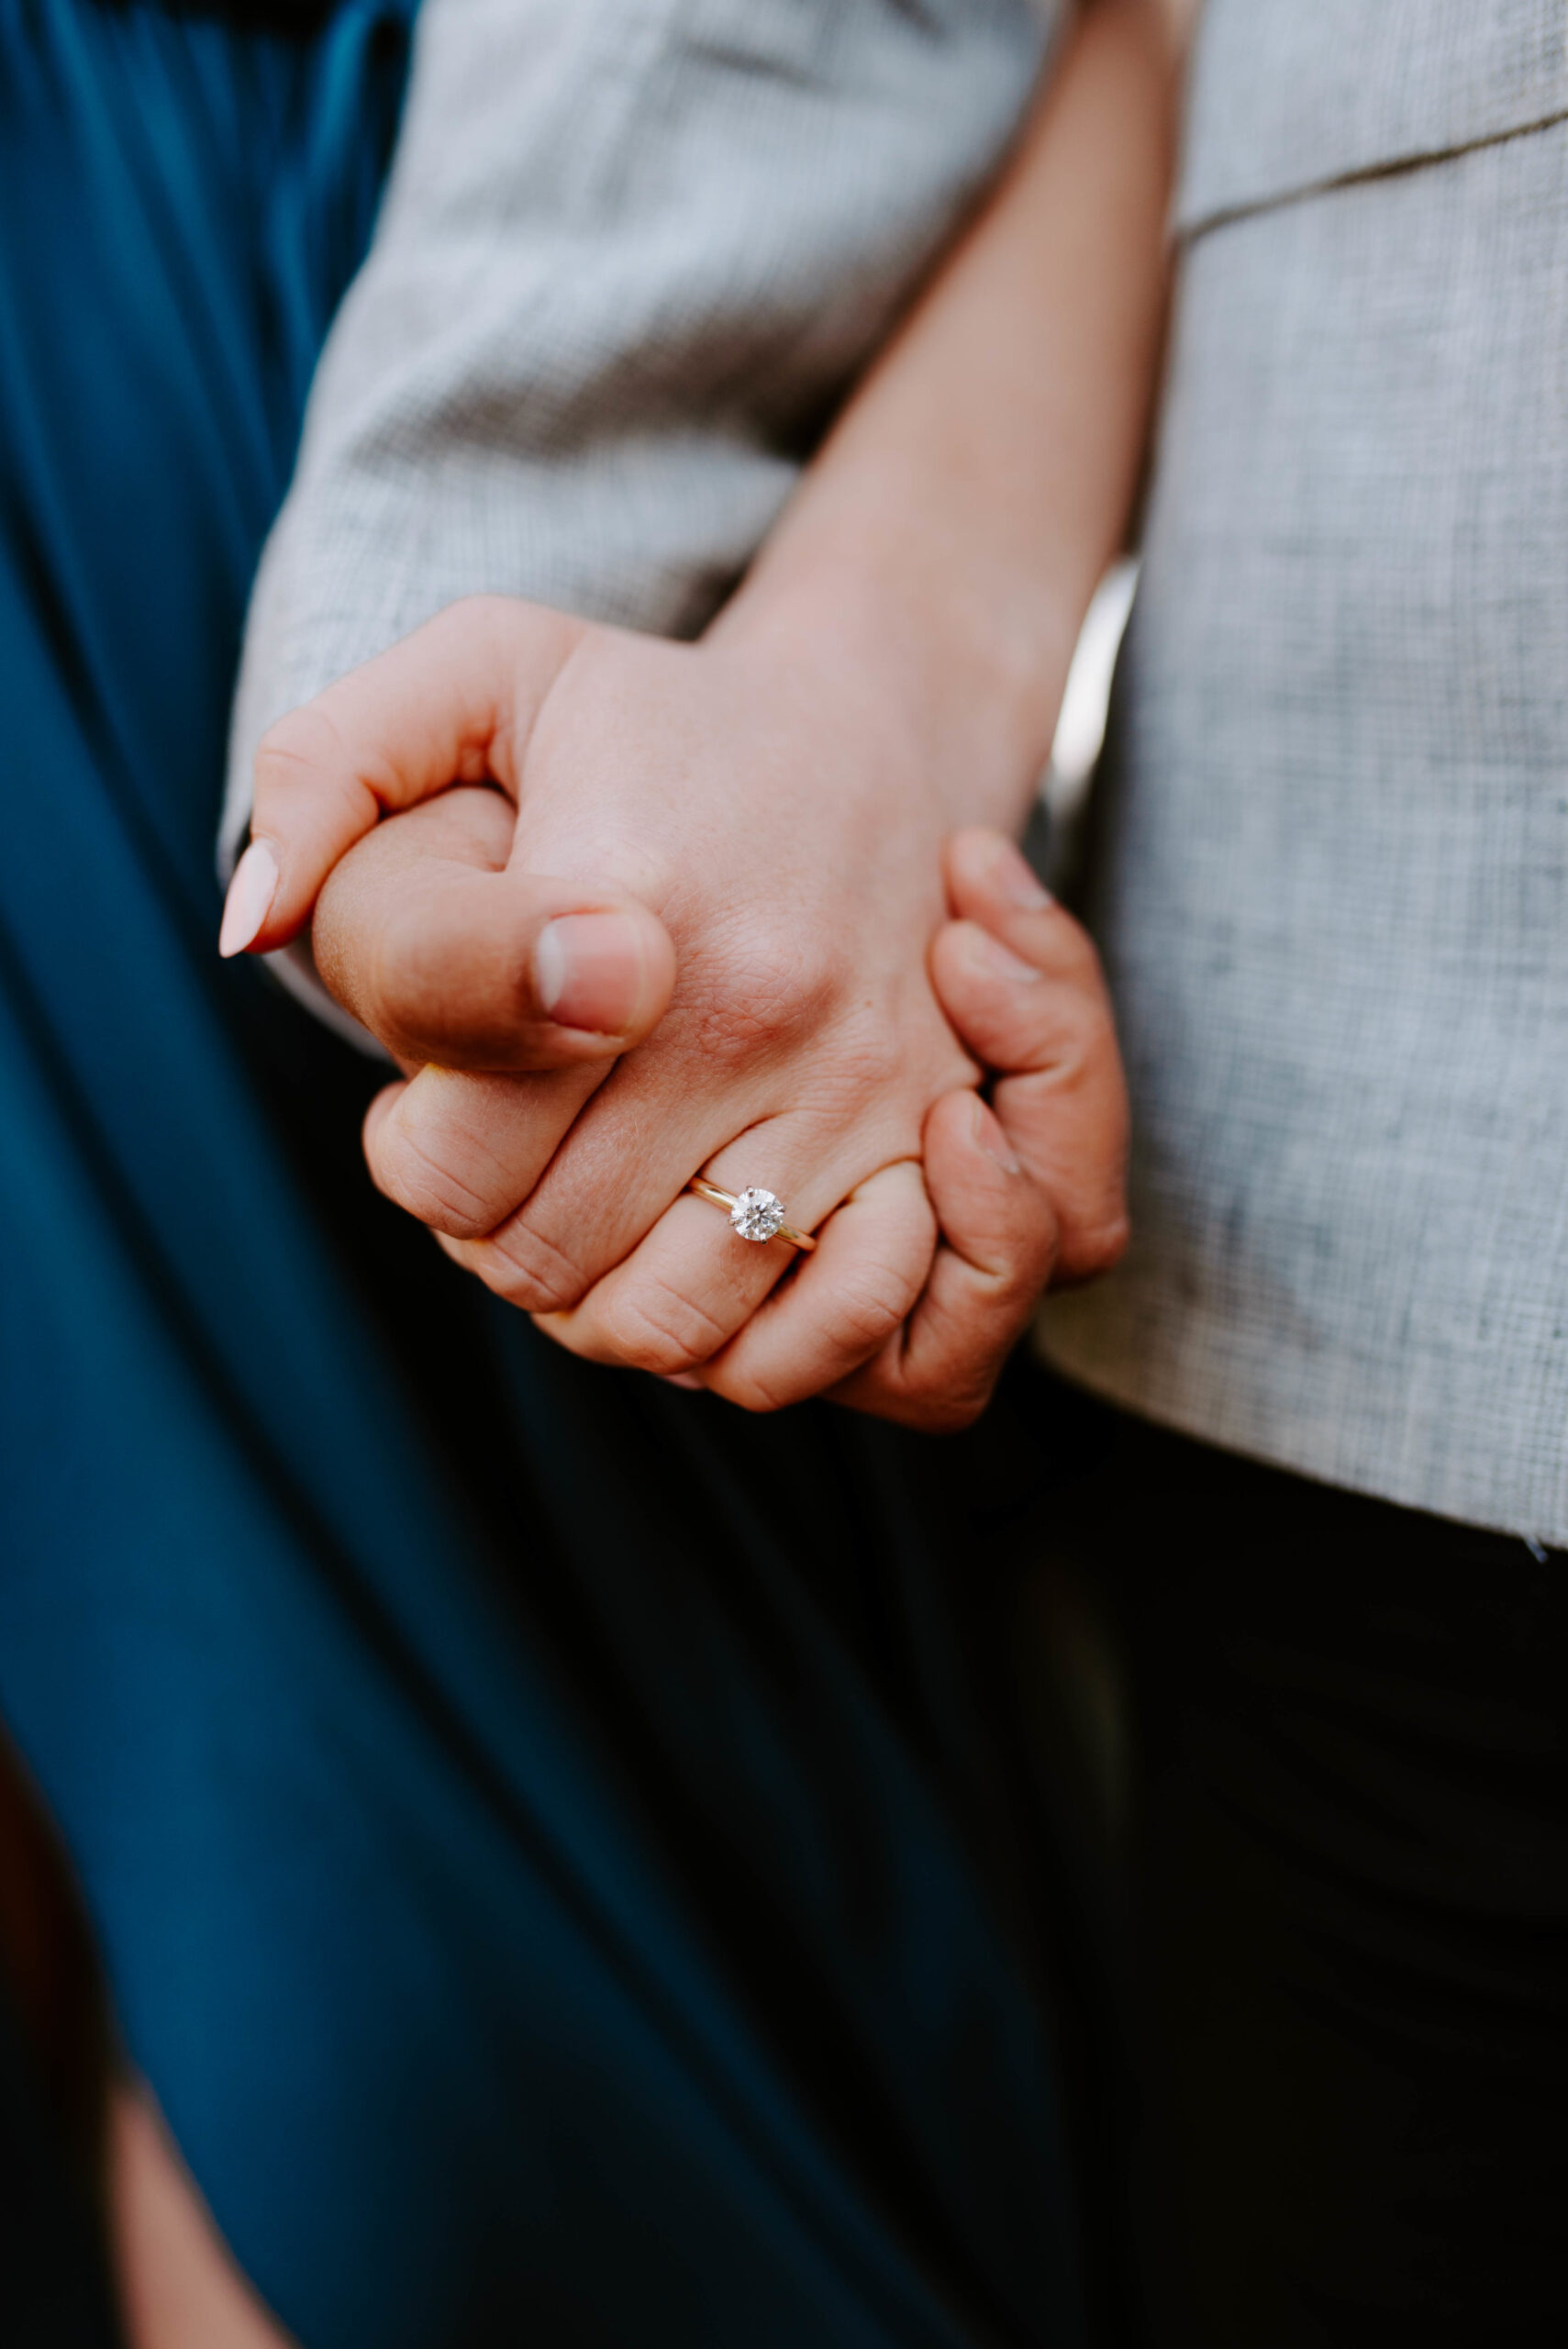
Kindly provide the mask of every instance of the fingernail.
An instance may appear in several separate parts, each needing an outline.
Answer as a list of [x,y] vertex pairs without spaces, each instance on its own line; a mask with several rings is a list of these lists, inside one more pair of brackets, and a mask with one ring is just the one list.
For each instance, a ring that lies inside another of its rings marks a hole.
[[280,876],[279,865],[272,848],[263,841],[253,841],[242,855],[232,876],[225,901],[218,946],[219,955],[229,959],[250,945],[266,919],[276,893]]
[[1022,1172],[1021,1163],[1010,1151],[999,1122],[987,1106],[975,1095],[971,1114],[972,1134],[974,1144],[1006,1174],[1015,1176]]
[[1021,909],[1039,909],[1053,902],[1051,893],[1043,886],[1018,848],[1010,842],[1004,842],[999,849],[993,864],[993,874],[997,891],[1006,901]]
[[702,1381],[692,1374],[655,1374],[662,1382],[687,1391],[703,1392]]
[[643,942],[636,925],[618,913],[607,912],[561,917],[545,925],[536,944],[533,968],[540,1008],[562,1026],[609,1035],[623,1033],[634,1021],[644,985]]
[[988,932],[974,923],[965,924],[965,949],[969,959],[985,976],[1015,985],[1023,983],[1039,983],[1042,974],[1036,967],[1014,953]]

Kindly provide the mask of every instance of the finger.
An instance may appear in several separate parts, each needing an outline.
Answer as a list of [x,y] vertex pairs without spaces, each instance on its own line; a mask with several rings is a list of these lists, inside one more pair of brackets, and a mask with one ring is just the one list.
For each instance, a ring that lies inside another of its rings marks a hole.
[[[708,1043],[701,1060],[691,1050],[679,1004],[660,1031],[659,1053],[621,1059],[572,1129],[571,1146],[546,1170],[532,1195],[492,1230],[484,1259],[473,1265],[497,1292],[528,1312],[541,1314],[575,1308],[595,1285],[630,1256],[701,1168],[734,1190],[762,1181],[791,1198],[795,1168],[768,1154],[773,1145],[757,1142],[728,1163],[742,1170],[730,1184],[717,1156],[739,1132],[752,1134],[772,1108],[778,1074],[765,1052],[749,1065],[743,1050],[721,1038]],[[720,1237],[745,1260],[757,1252],[728,1232],[716,1208],[701,1207]],[[824,1213],[852,1179],[851,1172],[841,1184],[815,1195],[815,1212]],[[685,1074],[671,1080],[670,1060]],[[753,1289],[751,1304],[765,1291],[766,1282]],[[721,1293],[715,1310],[728,1310]]]
[[933,943],[929,967],[940,1000],[962,1039],[998,1076],[993,1085],[993,1103],[1013,1150],[1049,1193],[1062,1226],[1054,1276],[1060,1281],[1084,1279],[1114,1264],[1127,1243],[1125,1178],[1129,1109],[1109,996],[1092,944],[1079,925],[1040,890],[1016,851],[1000,835],[973,832],[957,836],[947,852],[951,901],[970,917],[948,923]]
[[1078,932],[1077,939],[1054,937],[1055,968],[1047,968],[1025,960],[973,920],[949,921],[936,935],[929,956],[930,975],[945,1013],[971,1051],[992,1072],[1010,1074],[1050,1069],[1087,1038],[1112,1031],[1109,1002],[1077,924],[1058,907],[1048,916],[1052,930]]
[[533,1075],[476,1075],[425,1066],[406,1084],[387,1088],[371,1103],[361,1133],[367,1163],[378,1190],[438,1232],[470,1241],[490,1234],[526,1201],[581,1109],[606,1074],[603,1063]]
[[[1081,963],[1079,978],[1051,978],[1016,956],[972,921],[950,923],[933,943],[930,963],[935,991],[962,1039],[994,1071],[991,1099],[1010,1147],[1050,1197],[1061,1225],[1055,1276],[1063,1280],[1083,1279],[1116,1262],[1126,1241],[1125,1180],[1128,1141],[1128,1103],[1108,1000],[1095,973]],[[1076,956],[1073,942],[1052,940],[1065,963]],[[1054,920],[1067,924],[1071,918],[1053,907]]]
[[597,903],[586,885],[506,869],[514,826],[512,807],[492,790],[456,789],[384,824],[358,844],[330,874],[320,894],[311,930],[317,968],[335,996],[400,1060],[459,1069],[539,1070],[612,1058],[646,1036],[664,1013],[674,980],[673,946],[658,917],[634,898]]
[[1085,1040],[1077,1063],[999,1081],[993,1086],[993,1107],[1009,1143],[1051,1201],[1061,1225],[1051,1282],[1060,1286],[1089,1280],[1113,1268],[1125,1253],[1130,1233],[1126,1192],[1129,1138],[1129,1107],[1113,1035],[1104,1030]]
[[918,1164],[904,1160],[883,1169],[860,1185],[825,1222],[817,1252],[802,1262],[701,1373],[701,1384],[751,1411],[771,1411],[832,1388],[893,1342],[929,1276],[937,1238],[937,1222]]
[[1001,935],[1013,914],[1035,914],[1056,904],[1013,839],[992,827],[966,827],[950,835],[943,848],[943,871],[952,916],[980,919]]
[[787,1242],[749,1243],[728,1230],[713,1204],[684,1195],[675,1197],[631,1254],[591,1286],[573,1308],[535,1316],[539,1326],[568,1350],[585,1359],[673,1376],[685,1375],[721,1349],[767,1294],[792,1268]]
[[935,1105],[928,1119],[924,1141],[926,1181],[941,1234],[923,1291],[905,1324],[863,1367],[831,1389],[835,1399],[873,1415],[937,1433],[970,1424],[984,1408],[1007,1354],[1019,1338],[1051,1273],[1059,1228],[1050,1197],[1013,1153],[997,1118],[973,1094],[954,1092]]
[[[974,924],[1041,978],[1076,987],[1109,1007],[1096,951],[1083,927],[1043,888],[1014,843],[1000,832],[973,829],[953,835],[944,848],[944,873],[953,920]],[[993,1040],[997,1055],[992,1066],[1020,1067],[1029,1049],[1027,1024],[1016,1039],[1006,1024]]]
[[268,730],[256,754],[250,845],[235,871],[226,905],[220,952],[270,951],[295,936],[334,864],[389,811],[408,807],[458,782],[495,780],[513,792],[524,749],[544,699],[584,634],[584,624],[542,607],[503,597],[474,597],[452,606],[390,650],[353,672]]
[[[703,1382],[758,1409],[817,1389],[878,1348],[917,1292],[935,1235],[917,1174],[906,1168],[901,1186],[861,1213],[859,1243],[833,1238],[850,1200],[825,1219],[817,1250],[798,1257],[782,1239],[760,1245],[738,1238],[710,1202],[679,1197],[630,1257],[594,1286],[575,1311],[541,1324],[572,1350],[595,1359],[668,1374],[709,1365]],[[813,1301],[788,1313],[784,1337],[757,1356],[776,1387],[714,1375],[722,1348],[802,1292]],[[781,1170],[802,1155],[799,1121],[780,1119],[762,1130],[768,1164]],[[863,1197],[881,1178],[872,1176],[851,1197]],[[715,1176],[733,1189],[739,1177]],[[798,1197],[813,1198],[808,1182]]]
[[[929,1100],[973,1073],[973,1064],[943,1026],[937,1040],[905,1041],[892,1019],[828,1026],[787,1001],[775,1013],[757,989],[689,986],[696,949],[687,970],[688,1001],[677,997],[651,1052],[633,1052],[618,1063],[523,1210],[492,1236],[514,1260],[514,1300],[536,1314],[575,1308],[592,1286],[629,1257],[699,1170],[730,1191],[764,1186],[784,1199],[792,1219],[808,1229],[878,1166],[917,1155],[922,1107],[906,1074],[916,1051],[931,1069]],[[708,1303],[720,1324],[732,1311],[730,1284],[720,1279]],[[695,1286],[686,1292],[696,1306],[706,1302]]]
[[[647,1223],[616,1258],[603,1260],[608,1224],[588,1222],[597,1186],[577,1165],[586,1228],[562,1225],[558,1242],[528,1208],[496,1230],[471,1262],[495,1289],[538,1316],[562,1343],[589,1358],[665,1374],[688,1370],[720,1349],[793,1266],[795,1252],[780,1238],[759,1243],[740,1236],[716,1204],[684,1193],[691,1168],[689,1149]],[[736,1194],[769,1174],[791,1221],[809,1232],[850,1186],[851,1177],[838,1177],[817,1118],[796,1114],[768,1119],[697,1162],[715,1183]],[[591,1112],[573,1131],[572,1152],[575,1160],[593,1131]],[[614,1179],[627,1181],[625,1163],[612,1160]]]

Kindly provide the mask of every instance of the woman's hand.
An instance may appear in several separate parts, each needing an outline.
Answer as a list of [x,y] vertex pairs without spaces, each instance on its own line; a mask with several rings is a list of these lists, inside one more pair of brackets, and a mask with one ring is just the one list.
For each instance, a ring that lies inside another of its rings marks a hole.
[[[517,804],[517,827],[503,870],[451,859],[400,900],[350,967],[322,940],[323,972],[352,1009],[405,1060],[442,1059],[372,1109],[366,1148],[381,1187],[438,1230],[489,1284],[585,1353],[669,1374],[712,1363],[792,1265],[795,1273],[732,1381],[716,1369],[711,1382],[757,1408],[821,1391],[882,1351],[926,1283],[937,1233],[918,1164],[926,1115],[940,1097],[979,1078],[934,998],[925,952],[944,913],[939,850],[953,817],[917,735],[886,696],[860,689],[852,663],[795,663],[740,630],[689,648],[571,622],[521,603],[461,605],[274,729],[259,758],[253,832],[279,875],[254,944],[281,944],[306,917],[325,875],[380,816],[462,777],[491,776]],[[671,1005],[651,1040],[618,1060],[518,1077],[507,1063],[530,1056],[539,997],[525,985],[517,1034],[504,1015],[462,1034],[452,1005],[475,1000],[473,974],[506,974],[551,890],[558,905],[649,908],[679,960]],[[784,1242],[751,1246],[684,1186],[699,1169],[728,1189],[767,1185],[822,1244],[797,1265]]]
[[[987,1071],[990,1103],[966,1086],[943,1095],[925,1119],[922,1172],[939,1237],[920,1294],[875,1356],[827,1392],[846,1405],[932,1432],[967,1426],[984,1407],[1006,1358],[1048,1286],[1084,1282],[1112,1267],[1126,1246],[1127,1098],[1110,1006],[1094,947],[1080,925],[1049,896],[1006,836],[976,827],[948,841],[942,863],[951,918],[933,940],[929,964],[940,1001],[962,1041]],[[779,1364],[799,1356],[809,1337],[798,1321],[803,1266],[713,1359],[685,1378],[755,1410],[803,1396],[774,1393]],[[573,1350],[619,1359],[579,1340],[580,1314],[541,1316],[540,1325]],[[450,1253],[472,1264],[482,1251],[446,1243]]]

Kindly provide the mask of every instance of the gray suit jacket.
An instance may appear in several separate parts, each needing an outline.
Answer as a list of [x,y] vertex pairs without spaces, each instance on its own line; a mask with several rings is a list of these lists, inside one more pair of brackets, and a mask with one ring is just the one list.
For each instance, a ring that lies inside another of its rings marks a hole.
[[1184,242],[1177,323],[1141,585],[1118,681],[1092,893],[1129,1055],[1136,1119],[1132,1252],[1108,1284],[1049,1305],[1041,1340],[1061,1367],[1133,1408],[1232,1448],[1444,1515],[1568,1542],[1568,8],[1536,0],[1211,0],[1198,50],[1179,218]]
[[[294,484],[265,551],[248,618],[217,861],[227,875],[250,818],[253,750],[269,724],[461,596],[506,592],[652,632],[695,635],[735,584],[787,497],[815,439],[1006,153],[1040,71],[1056,3],[1052,0],[424,0],[400,139],[373,249],[332,328],[314,384]],[[271,959],[277,975],[350,1041],[375,1049],[319,985],[304,946]]]
[[[1136,1110],[1133,1252],[1111,1282],[1048,1307],[1041,1342],[1070,1373],[1141,1411],[1240,1450],[1451,1515],[1568,1542],[1568,74],[1562,0],[1210,0],[1192,95],[1178,325],[1142,587],[1120,679],[1093,899],[1124,1023]],[[248,805],[250,751],[263,724],[461,593],[506,588],[657,629],[698,628],[788,495],[810,438],[1009,139],[1042,50],[1042,18],[1018,0],[427,0],[406,130],[375,249],[334,331],[313,398],[298,476],[258,584],[237,716],[231,839]]]
[[244,830],[253,746],[269,723],[461,596],[504,591],[653,632],[696,634],[735,583],[789,495],[814,440],[1006,151],[1040,73],[1052,15],[1040,0],[426,0],[417,21],[409,99],[374,244],[334,324],[312,390],[295,480],[266,550],[253,596],[233,728],[226,852]]

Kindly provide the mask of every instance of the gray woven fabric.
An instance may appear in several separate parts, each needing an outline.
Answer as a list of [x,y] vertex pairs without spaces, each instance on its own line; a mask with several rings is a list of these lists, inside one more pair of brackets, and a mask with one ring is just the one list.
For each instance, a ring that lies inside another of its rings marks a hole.
[[1186,229],[1310,187],[1492,139],[1568,113],[1568,9],[1562,0],[1207,0],[1200,25],[1189,93],[1185,165],[1176,217]]
[[[1229,1447],[1403,1503],[1562,1543],[1568,1528],[1568,130],[1562,124],[1213,226],[1187,249],[1141,588],[1118,678],[1091,898],[1123,1025],[1136,1117],[1132,1252],[1107,1284],[1048,1305],[1041,1343],[1068,1373],[1139,1411]],[[1240,137],[1240,92],[1283,117],[1303,67],[1289,17],[1330,18],[1354,57],[1386,62],[1372,8],[1242,6],[1221,1],[1236,55],[1235,106],[1202,95],[1195,137]],[[1513,65],[1556,53],[1561,7],[1474,8],[1474,60],[1491,70],[1504,17],[1517,37]],[[1435,42],[1435,88],[1453,88],[1454,10],[1399,6],[1413,86],[1427,70],[1419,17]],[[1209,191],[1233,184],[1234,156],[1194,155],[1191,173]],[[1391,139],[1411,121],[1403,81],[1382,117]],[[1225,77],[1211,23],[1204,71]],[[1243,17],[1275,45],[1256,55]]]
[[428,0],[418,21],[410,97],[375,244],[334,326],[313,389],[295,481],[264,555],[250,613],[233,730],[225,855],[244,829],[254,743],[272,720],[462,595],[506,591],[651,631],[694,634],[729,590],[789,494],[813,440],[1006,151],[1042,64],[1051,11],[1030,0]]

